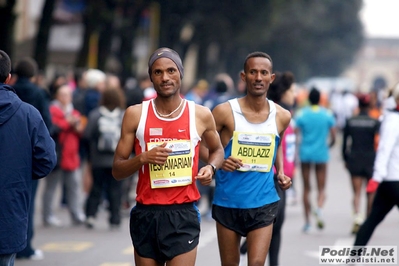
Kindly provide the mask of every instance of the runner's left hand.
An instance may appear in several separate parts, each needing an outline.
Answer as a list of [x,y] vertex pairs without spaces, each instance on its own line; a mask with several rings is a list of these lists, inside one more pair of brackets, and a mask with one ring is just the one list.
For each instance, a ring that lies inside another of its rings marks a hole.
[[207,165],[203,167],[198,171],[197,177],[196,175],[195,179],[200,181],[201,184],[207,186],[211,184],[213,176],[213,170],[211,166],[209,165]]
[[283,174],[279,174],[277,178],[278,178],[278,182],[281,188],[281,189],[285,190],[289,188],[292,184],[291,178]]

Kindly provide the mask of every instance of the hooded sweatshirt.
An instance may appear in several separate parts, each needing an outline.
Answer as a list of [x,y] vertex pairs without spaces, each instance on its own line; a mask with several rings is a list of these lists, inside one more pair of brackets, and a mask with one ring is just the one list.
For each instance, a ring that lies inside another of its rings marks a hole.
[[56,158],[55,145],[52,139],[39,111],[31,105],[21,101],[11,86],[0,83],[0,254],[12,254],[20,251],[26,246],[28,221],[29,206],[31,194],[31,180],[44,177],[50,173],[56,164]]

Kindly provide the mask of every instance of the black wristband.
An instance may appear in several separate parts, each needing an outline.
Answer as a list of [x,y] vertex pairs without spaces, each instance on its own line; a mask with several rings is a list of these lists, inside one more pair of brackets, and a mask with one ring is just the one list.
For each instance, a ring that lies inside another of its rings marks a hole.
[[210,165],[212,167],[213,171],[213,175],[215,175],[217,169],[215,165],[210,163],[207,165]]

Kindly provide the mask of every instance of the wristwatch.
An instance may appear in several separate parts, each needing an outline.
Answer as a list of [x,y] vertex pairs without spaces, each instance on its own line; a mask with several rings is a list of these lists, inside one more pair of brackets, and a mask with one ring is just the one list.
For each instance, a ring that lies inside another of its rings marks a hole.
[[217,169],[215,165],[210,163],[207,165],[210,165],[212,167],[213,171],[213,175],[215,175]]

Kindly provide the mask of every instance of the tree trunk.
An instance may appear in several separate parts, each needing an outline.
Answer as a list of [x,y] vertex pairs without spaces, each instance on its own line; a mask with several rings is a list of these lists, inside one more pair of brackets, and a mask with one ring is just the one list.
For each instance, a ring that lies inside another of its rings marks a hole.
[[100,69],[104,70],[105,68],[106,62],[111,50],[111,44],[113,36],[111,33],[112,33],[113,29],[113,23],[111,22],[102,22],[101,29],[102,27],[100,34],[99,33],[98,48],[98,63],[97,68]]
[[95,4],[96,6],[96,0],[88,0],[87,2],[87,6],[84,14],[83,15],[83,21],[84,29],[82,46],[78,54],[77,59],[75,66],[79,68],[84,68],[88,67],[88,58],[90,47],[90,41],[91,37],[96,31],[96,25],[98,22],[98,15],[96,11]]
[[56,0],[46,0],[42,10],[42,14],[40,22],[34,50],[34,58],[37,62],[39,69],[44,70],[46,66],[47,62],[48,52],[48,42],[50,29],[53,23],[53,12],[55,5]]
[[0,49],[6,52],[10,57],[10,59],[13,55],[14,33],[14,24],[16,16],[15,15],[13,11],[16,1],[17,0],[7,0],[6,3],[0,6],[0,37],[1,35],[0,42]]
[[119,36],[121,40],[121,44],[120,49],[118,56],[122,66],[122,70],[121,77],[123,82],[133,74],[132,68],[134,61],[132,54],[133,46],[134,42],[135,32],[139,24],[141,14],[147,6],[143,1],[132,1],[126,0],[124,4],[123,19],[123,25],[119,32]]

